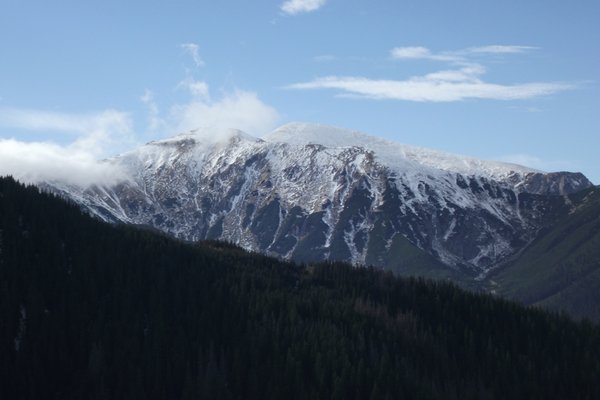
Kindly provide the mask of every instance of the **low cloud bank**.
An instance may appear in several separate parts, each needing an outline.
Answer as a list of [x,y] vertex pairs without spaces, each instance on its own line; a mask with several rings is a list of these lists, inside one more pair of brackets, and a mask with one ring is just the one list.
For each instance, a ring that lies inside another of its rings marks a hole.
[[124,172],[108,162],[98,161],[109,149],[119,148],[133,143],[132,122],[129,114],[113,110],[87,114],[73,114],[26,109],[2,108],[0,112],[0,127],[9,130],[22,130],[41,135],[55,134],[72,140],[66,144],[59,144],[53,141],[38,141],[24,142],[14,138],[0,139],[0,175],[10,175],[24,183],[58,182],[85,187],[95,184],[113,184],[126,178]]

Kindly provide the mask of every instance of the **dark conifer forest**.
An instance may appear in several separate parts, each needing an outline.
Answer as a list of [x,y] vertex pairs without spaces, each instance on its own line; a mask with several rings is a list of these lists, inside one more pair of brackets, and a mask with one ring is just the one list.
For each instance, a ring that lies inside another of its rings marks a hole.
[[334,264],[300,266],[245,252],[235,246],[214,242],[187,244],[140,228],[107,225],[84,214],[77,206],[8,178],[0,178],[0,399],[437,399],[600,399],[600,328],[595,324],[520,306],[488,295],[463,291],[450,284],[397,277],[379,270]]

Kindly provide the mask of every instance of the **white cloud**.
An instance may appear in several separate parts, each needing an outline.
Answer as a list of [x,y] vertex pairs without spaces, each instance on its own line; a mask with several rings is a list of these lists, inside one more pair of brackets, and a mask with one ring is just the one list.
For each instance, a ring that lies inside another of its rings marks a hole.
[[280,8],[282,12],[288,15],[295,15],[303,13],[314,12],[326,4],[326,0],[288,0],[281,4]]
[[132,138],[132,123],[131,116],[127,113],[114,110],[107,110],[95,113],[75,114],[38,110],[3,107],[0,110],[0,127],[6,128],[40,132],[44,134],[51,132],[65,133],[77,136],[73,145],[96,154],[101,154],[107,146],[113,146],[131,142]]
[[160,115],[152,94],[148,90],[141,100],[147,104],[150,116],[151,126],[159,129],[150,129],[154,136],[168,136],[180,132],[196,131],[211,132],[218,137],[219,133],[231,129],[238,129],[255,136],[261,136],[274,128],[279,119],[279,115],[276,110],[262,101],[256,93],[237,89],[229,91],[222,91],[219,96],[211,97],[209,85],[205,82],[188,77],[177,84],[176,89],[185,89],[190,95],[189,101],[173,105],[168,110],[163,116]]
[[449,102],[470,99],[481,99],[510,100],[525,99],[547,95],[572,88],[572,85],[557,83],[531,83],[511,85],[503,85],[483,82],[472,76],[461,76],[462,71],[444,71],[402,81],[390,80],[377,80],[361,77],[341,77],[333,76],[318,78],[309,82],[293,84],[286,87],[290,89],[302,90],[317,89],[338,89],[348,96],[372,99],[386,99],[425,102]]
[[47,141],[24,142],[13,139],[0,139],[0,175],[11,175],[25,182],[36,183],[43,181],[59,181],[84,186],[118,181],[123,178],[123,174],[113,166],[107,163],[97,161],[97,157],[105,155],[109,148],[111,152],[120,147],[132,144],[132,122],[129,114],[113,110],[87,114],[73,114],[14,108],[0,108],[0,127],[11,129],[38,132],[41,136],[50,133],[62,133],[72,136],[71,142],[63,145]]
[[193,97],[205,99],[209,100],[209,88],[207,83],[203,81],[199,81],[192,78],[187,78],[177,84],[177,88],[184,88],[189,91],[189,92]]
[[168,125],[173,126],[173,131],[188,131],[196,129],[220,131],[231,128],[239,129],[255,136],[261,136],[274,128],[279,118],[277,111],[261,101],[255,93],[245,91],[235,90],[230,93],[226,93],[219,99],[215,101],[206,99],[195,98],[189,103],[172,107]]
[[424,59],[440,61],[444,61],[455,62],[462,61],[462,58],[455,54],[445,53],[438,53],[440,54],[433,53],[427,48],[419,46],[411,46],[407,47],[397,47],[393,48],[390,52],[391,57],[396,60],[409,60]]
[[477,47],[472,47],[462,51],[464,53],[473,53],[504,54],[512,54],[523,53],[528,51],[537,49],[537,47],[529,46],[502,45],[501,45],[491,45],[487,46]]
[[11,175],[20,181],[30,183],[53,182],[60,182],[85,187],[95,184],[112,184],[125,179],[125,174],[115,166],[107,162],[97,161],[92,153],[79,149],[75,146],[62,146],[47,142],[23,142],[12,139],[0,139],[0,176]]
[[502,54],[521,53],[535,48],[527,46],[510,46],[492,45],[494,46],[475,47],[458,51],[435,53],[427,48],[418,46],[393,48],[389,53],[394,60],[414,60],[421,59],[447,62],[451,68],[401,80],[387,80],[350,76],[332,76],[320,77],[310,81],[287,85],[287,89],[304,90],[331,89],[341,91],[341,96],[373,99],[385,99],[424,102],[450,102],[471,99],[515,100],[526,99],[547,95],[574,88],[572,84],[552,82],[533,82],[513,84],[503,84],[487,82],[483,79],[487,69],[482,65],[470,60],[468,56],[474,54]]
[[473,82],[477,83],[481,82],[479,77],[485,73],[485,69],[482,65],[474,64],[472,65],[468,65],[458,69],[452,70],[444,70],[427,74],[421,78],[413,78],[411,79],[418,80],[436,82]]
[[444,51],[436,53],[425,47],[418,46],[398,47],[393,48],[390,52],[391,57],[396,60],[426,59],[429,60],[442,61],[459,64],[469,63],[468,58],[469,55],[484,54],[495,54],[500,55],[524,53],[538,48],[531,46],[509,45],[487,45],[489,46],[472,47],[460,50],[452,51]]
[[204,98],[208,98],[209,96],[209,90],[208,86],[206,82],[200,81],[194,81],[189,84],[188,89],[189,87],[190,93],[194,96]]
[[392,58],[397,59],[410,59],[427,58],[431,56],[430,50],[424,47],[416,46],[410,47],[396,47],[391,50],[391,54]]
[[205,64],[199,53],[199,47],[197,44],[193,43],[185,43],[179,45],[183,50],[191,56],[193,61],[196,66],[197,67],[201,67],[205,65]]

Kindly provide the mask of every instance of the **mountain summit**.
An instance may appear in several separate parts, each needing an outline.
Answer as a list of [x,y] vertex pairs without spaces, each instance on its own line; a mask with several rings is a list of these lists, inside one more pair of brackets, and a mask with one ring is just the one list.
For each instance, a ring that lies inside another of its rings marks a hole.
[[84,188],[53,184],[52,188],[71,198],[104,220],[149,225],[185,240],[218,239],[231,241],[251,250],[298,261],[339,260],[376,265],[407,273],[424,266],[443,274],[458,273],[480,276],[528,244],[549,219],[569,208],[565,195],[593,186],[582,174],[563,172],[549,174],[513,164],[480,160],[392,142],[358,132],[319,125],[293,123],[286,125],[259,139],[236,130],[221,132],[197,131],[150,143],[107,161],[121,168],[129,179],[115,185]]
[[266,141],[279,142],[297,145],[318,144],[328,147],[359,147],[372,151],[375,155],[377,161],[398,172],[405,174],[422,172],[427,168],[449,172],[485,176],[489,178],[504,178],[514,173],[524,174],[541,172],[530,168],[514,164],[491,161],[484,161],[479,159],[457,155],[420,147],[407,145],[358,132],[324,125],[300,123],[290,123],[279,128],[264,137]]

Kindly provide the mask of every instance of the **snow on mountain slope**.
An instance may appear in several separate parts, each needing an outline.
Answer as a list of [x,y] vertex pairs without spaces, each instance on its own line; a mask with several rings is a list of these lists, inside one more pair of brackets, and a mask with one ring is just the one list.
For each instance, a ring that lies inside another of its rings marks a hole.
[[129,179],[117,185],[83,189],[54,183],[53,188],[76,201],[96,215],[106,220],[149,225],[186,240],[219,239],[232,241],[248,249],[302,261],[337,260],[371,264],[397,269],[392,263],[401,263],[406,241],[430,254],[450,267],[483,273],[530,242],[549,214],[565,206],[561,194],[591,185],[583,175],[566,173],[546,174],[516,165],[478,160],[395,143],[356,132],[318,125],[289,124],[260,139],[236,130],[221,132],[197,131],[154,142],[109,160],[127,173]]
[[[374,152],[376,160],[398,172],[406,175],[423,172],[431,173],[438,170],[466,175],[473,175],[495,179],[503,179],[511,175],[518,174],[522,175],[541,172],[534,169],[514,164],[492,161],[487,161],[399,143],[368,135],[361,132],[342,129],[323,125],[300,123],[290,123],[279,128],[262,138],[268,141],[300,145],[311,144],[320,144],[327,147],[348,147],[353,146],[365,148]],[[431,170],[425,170],[427,166]]]

